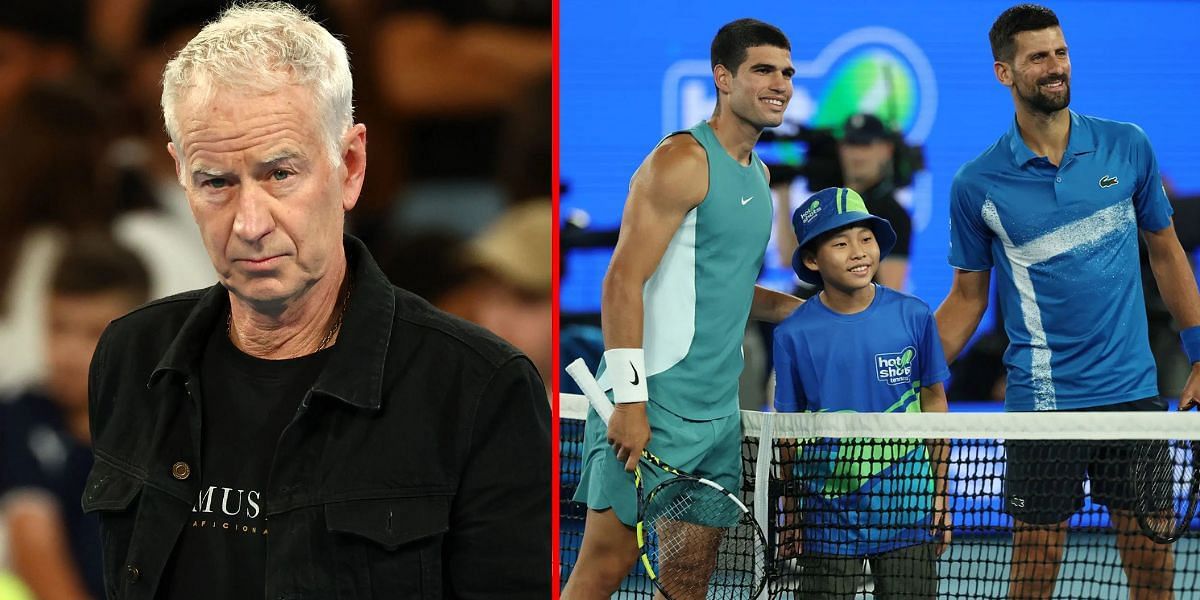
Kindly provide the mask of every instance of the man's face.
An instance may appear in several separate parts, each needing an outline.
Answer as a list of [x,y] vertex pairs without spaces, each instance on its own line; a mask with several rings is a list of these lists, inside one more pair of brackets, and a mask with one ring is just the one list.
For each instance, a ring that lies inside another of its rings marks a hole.
[[[848,183],[863,184],[870,186],[881,181],[893,155],[893,145],[890,141],[882,140],[875,140],[865,144],[852,144],[841,141],[838,145],[840,162],[843,170],[844,177]],[[861,193],[865,190],[855,190]]]
[[269,94],[243,94],[217,88],[204,104],[183,97],[176,110],[179,130],[179,148],[169,145],[204,243],[220,279],[233,294],[266,313],[282,310],[322,279],[334,261],[342,259],[343,214],[355,205],[365,169],[365,127],[357,124],[339,139],[343,159],[336,165],[329,159],[318,113],[310,91],[298,86],[287,86]]
[[138,304],[128,293],[117,291],[84,294],[51,294],[47,308],[47,346],[48,386],[55,401],[68,410],[86,408],[89,367],[94,350],[102,333],[110,321],[129,311]]
[[793,94],[792,76],[795,72],[788,50],[771,46],[756,46],[748,49],[746,58],[733,76],[728,76],[728,71],[724,71],[731,110],[735,115],[759,129],[778,126],[782,123],[785,110]]
[[1003,65],[1009,70],[1008,81],[1002,78],[1002,83],[1011,86],[1015,99],[1034,111],[1044,114],[1051,114],[1067,107],[1070,102],[1070,82],[1071,66],[1066,43],[1061,28],[1053,27],[1040,30],[1020,32],[1014,37],[1016,49],[1010,71],[1005,63],[997,63],[997,68]]

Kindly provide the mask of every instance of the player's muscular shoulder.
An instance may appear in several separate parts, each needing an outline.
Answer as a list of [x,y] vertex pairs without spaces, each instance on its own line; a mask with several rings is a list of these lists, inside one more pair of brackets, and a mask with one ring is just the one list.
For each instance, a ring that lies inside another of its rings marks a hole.
[[631,191],[657,204],[674,208],[688,210],[700,203],[708,192],[708,166],[707,155],[703,147],[690,135],[680,134],[666,139],[650,153],[633,178]]

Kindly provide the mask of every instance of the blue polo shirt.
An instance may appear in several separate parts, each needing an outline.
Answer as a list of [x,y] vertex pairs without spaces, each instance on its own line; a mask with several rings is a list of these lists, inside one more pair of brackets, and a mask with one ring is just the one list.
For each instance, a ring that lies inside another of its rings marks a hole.
[[1150,351],[1138,256],[1138,230],[1158,231],[1170,226],[1172,210],[1164,192],[1155,156],[1144,132],[1137,126],[1072,113],[1068,143],[1059,167],[1033,153],[1021,138],[1016,121],[1005,135],[957,173],[951,187],[949,263],[955,268],[971,271],[996,270],[997,291],[1010,344],[1004,358],[1008,372],[1005,408],[1010,411],[1058,410],[1107,405],[1158,395],[1155,367]]
[[[920,389],[943,382],[949,376],[932,310],[920,299],[877,285],[875,298],[866,310],[850,315],[834,312],[816,298],[810,299],[777,326],[774,336],[774,363],[776,371],[775,409],[780,412],[920,412]],[[802,508],[805,523],[804,552],[824,555],[869,556],[930,541],[928,522],[933,486],[923,439],[875,440],[829,438],[805,441],[794,472],[806,485]]]

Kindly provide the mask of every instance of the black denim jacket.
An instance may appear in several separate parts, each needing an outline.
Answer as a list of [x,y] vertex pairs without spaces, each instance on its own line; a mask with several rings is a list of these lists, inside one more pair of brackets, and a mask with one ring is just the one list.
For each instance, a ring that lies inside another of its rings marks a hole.
[[[355,284],[340,335],[322,372],[278,441],[266,491],[264,511],[271,530],[267,546],[265,599],[550,598],[550,407],[536,370],[522,354],[484,330],[439,312],[414,295],[391,286],[359,241],[347,236],[345,245]],[[101,337],[90,372],[90,416],[96,460],[83,497],[83,510],[100,514],[106,588],[109,599],[154,600],[166,565],[197,500],[201,472],[200,358],[212,328],[222,326],[228,293],[219,285],[153,302],[113,322]]]

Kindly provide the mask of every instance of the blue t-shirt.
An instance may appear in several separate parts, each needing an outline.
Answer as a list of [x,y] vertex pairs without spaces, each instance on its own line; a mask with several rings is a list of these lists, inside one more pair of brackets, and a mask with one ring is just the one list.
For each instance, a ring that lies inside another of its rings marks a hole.
[[1113,404],[1158,394],[1139,271],[1138,230],[1159,231],[1170,225],[1172,210],[1163,189],[1156,160],[1146,135],[1138,126],[1071,113],[1069,141],[1059,167],[1034,154],[1022,140],[1015,119],[1012,128],[986,151],[960,169],[951,186],[949,263],[956,268],[973,272],[996,268],[998,293],[1010,343],[1004,358],[1008,371],[1006,409],[1012,411],[1072,409]]
[[[776,378],[775,408],[780,412],[920,412],[920,389],[945,381],[949,374],[931,309],[920,299],[877,285],[875,299],[865,311],[849,315],[836,313],[814,297],[776,327],[774,347]],[[928,524],[933,486],[923,440],[872,440],[802,440],[795,473],[803,482],[804,553],[867,556],[929,541]]]

